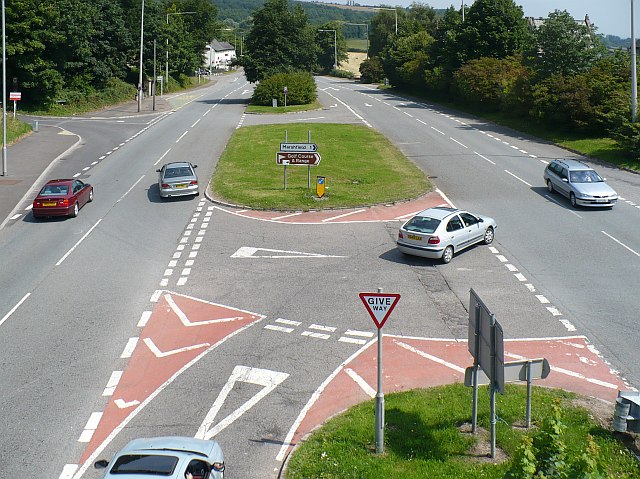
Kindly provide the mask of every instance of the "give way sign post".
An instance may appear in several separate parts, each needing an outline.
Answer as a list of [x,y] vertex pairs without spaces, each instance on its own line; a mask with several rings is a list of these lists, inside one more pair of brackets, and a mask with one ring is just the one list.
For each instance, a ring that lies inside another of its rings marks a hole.
[[384,395],[382,389],[382,328],[396,305],[400,298],[400,294],[383,294],[380,287],[377,293],[359,293],[360,298],[375,324],[378,329],[377,347],[378,356],[377,367],[377,388],[375,414],[375,433],[376,453],[381,455],[384,451]]

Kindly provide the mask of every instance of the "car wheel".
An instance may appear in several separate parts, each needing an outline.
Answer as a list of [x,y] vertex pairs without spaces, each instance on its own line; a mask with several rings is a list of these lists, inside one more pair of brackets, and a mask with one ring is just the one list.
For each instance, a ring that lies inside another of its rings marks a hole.
[[89,195],[88,202],[92,202],[94,198],[93,188],[92,187],[89,193]]
[[493,227],[488,227],[485,232],[484,237],[484,244],[488,245],[492,243],[494,239],[494,232]]
[[77,200],[74,204],[73,210],[70,215],[70,216],[75,218],[76,217],[78,216],[79,208]]
[[443,263],[447,264],[452,260],[454,252],[453,247],[450,245],[445,248],[445,249],[443,253],[442,258]]
[[555,191],[551,181],[549,180],[547,180],[547,189],[549,193],[553,194]]
[[570,202],[573,207],[576,208],[577,206],[576,198],[574,193],[572,191],[570,194]]

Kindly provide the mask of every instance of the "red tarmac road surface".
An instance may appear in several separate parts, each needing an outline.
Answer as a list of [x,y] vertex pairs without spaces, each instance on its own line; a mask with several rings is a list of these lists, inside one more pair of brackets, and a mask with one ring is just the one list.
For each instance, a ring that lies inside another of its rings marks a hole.
[[366,222],[374,222],[406,220],[417,213],[425,209],[436,206],[451,206],[447,199],[438,191],[427,194],[415,200],[385,205],[348,209],[299,212],[285,212],[238,209],[234,207],[230,207],[224,211],[246,218],[290,224],[316,224]]
[[[74,477],[80,477],[115,436],[149,403],[180,374],[227,339],[262,319],[260,315],[170,292],[163,292],[141,332],[128,364],[115,387],[79,462],[82,466]],[[584,337],[514,340],[504,340],[505,361],[524,359],[547,358],[552,370],[546,379],[534,382],[538,385],[560,388],[614,402],[618,389],[626,390],[629,386],[613,372]],[[383,392],[387,393],[464,381],[464,369],[472,364],[466,341],[393,336],[383,338]],[[282,461],[292,447],[315,428],[337,413],[375,396],[377,384],[377,340],[371,340],[342,364],[320,385],[298,416],[291,418],[292,426],[277,457]]]

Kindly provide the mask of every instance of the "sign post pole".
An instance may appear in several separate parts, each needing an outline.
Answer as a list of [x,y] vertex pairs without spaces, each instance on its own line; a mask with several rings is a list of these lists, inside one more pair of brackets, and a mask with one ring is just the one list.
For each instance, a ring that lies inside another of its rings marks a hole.
[[383,294],[380,287],[377,293],[360,293],[359,296],[373,320],[378,329],[377,346],[378,361],[377,362],[377,387],[375,411],[375,435],[376,453],[381,455],[384,451],[384,424],[385,426],[384,396],[382,382],[382,342],[383,336],[382,329],[384,324],[400,298],[400,294]]

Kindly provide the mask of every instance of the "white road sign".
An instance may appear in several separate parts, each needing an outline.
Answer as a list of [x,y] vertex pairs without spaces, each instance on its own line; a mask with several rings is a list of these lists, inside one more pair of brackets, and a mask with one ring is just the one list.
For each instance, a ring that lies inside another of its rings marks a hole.
[[316,152],[318,148],[317,149],[317,144],[307,143],[280,143],[280,152]]

